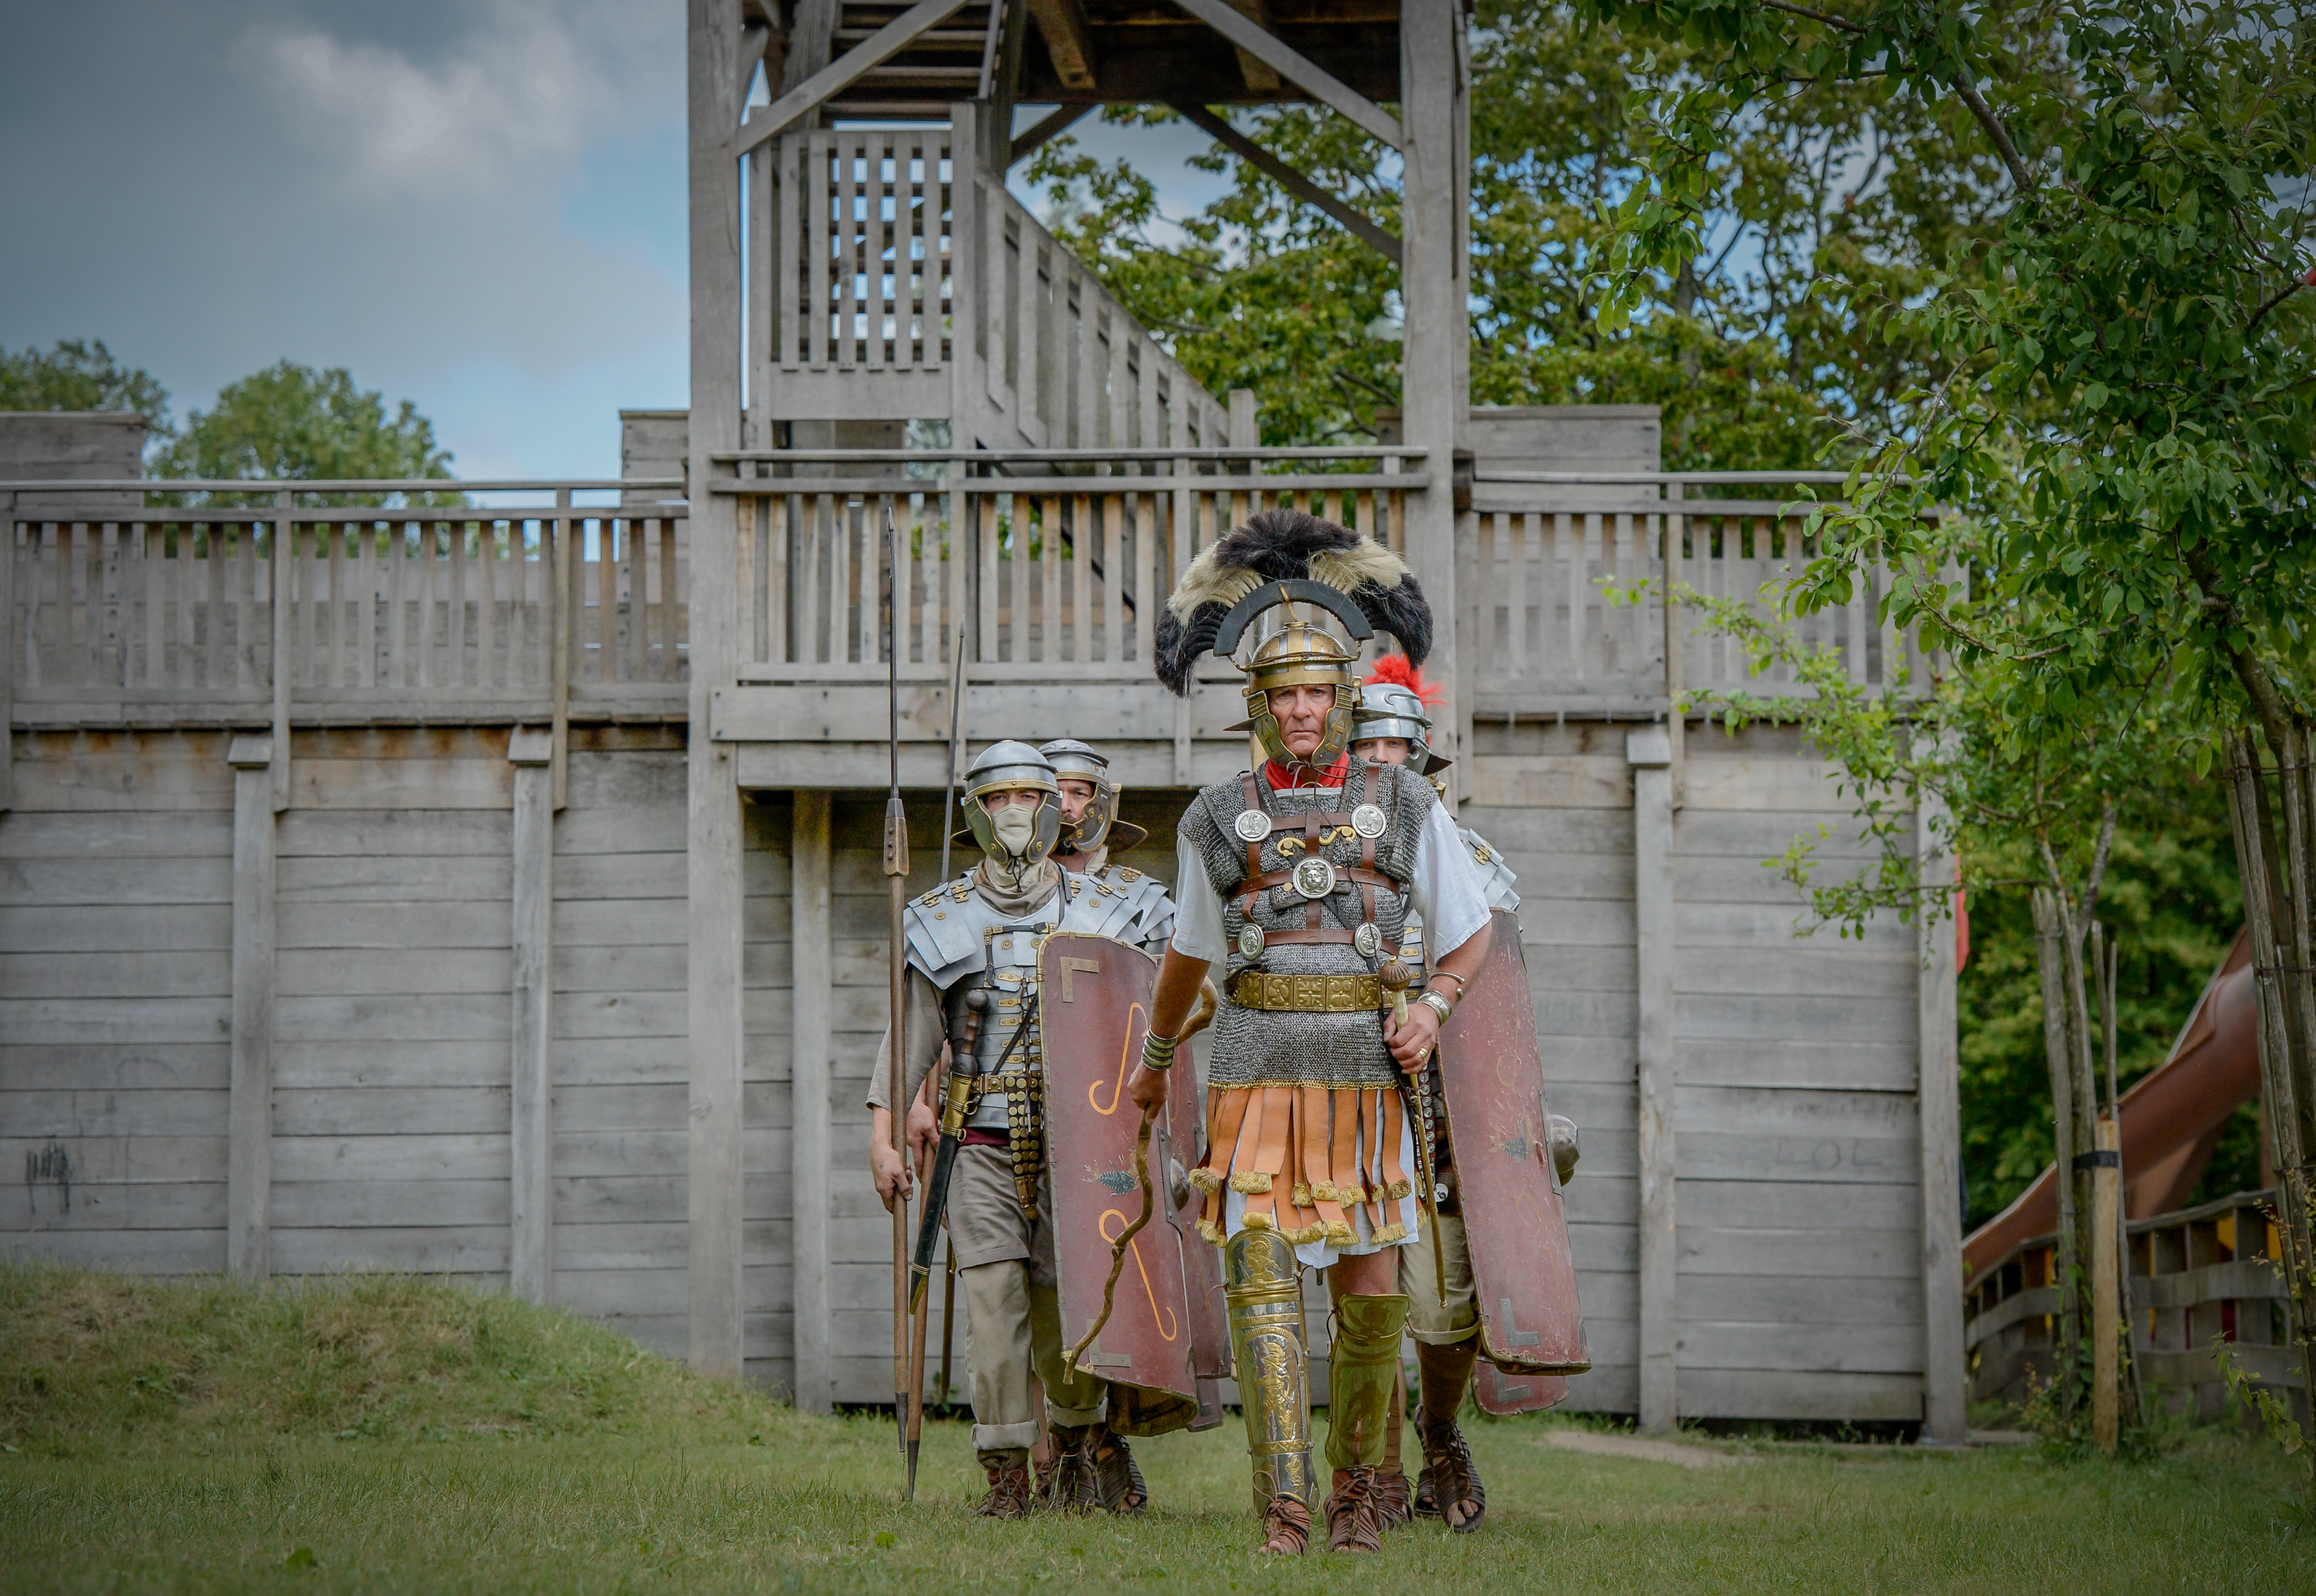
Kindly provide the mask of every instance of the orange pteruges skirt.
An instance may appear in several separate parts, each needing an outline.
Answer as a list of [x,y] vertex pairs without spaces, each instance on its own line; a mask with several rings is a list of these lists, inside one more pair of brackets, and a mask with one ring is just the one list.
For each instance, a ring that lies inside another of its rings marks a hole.
[[[1218,1246],[1226,1239],[1228,1199],[1234,1192],[1245,1198],[1240,1223],[1246,1229],[1277,1229],[1296,1245],[1323,1242],[1336,1246],[1396,1244],[1412,1234],[1399,1205],[1413,1190],[1407,1173],[1403,1107],[1397,1092],[1388,1088],[1269,1084],[1209,1088],[1206,1156],[1188,1179],[1206,1198],[1199,1219],[1200,1233]],[[1367,1235],[1362,1239],[1353,1217],[1364,1208]]]

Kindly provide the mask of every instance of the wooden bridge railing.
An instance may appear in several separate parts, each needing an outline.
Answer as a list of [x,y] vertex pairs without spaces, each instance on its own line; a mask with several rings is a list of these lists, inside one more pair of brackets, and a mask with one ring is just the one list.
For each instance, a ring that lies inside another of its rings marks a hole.
[[[2300,1361],[2291,1345],[2285,1285],[2272,1262],[2281,1257],[2273,1216],[2273,1190],[2240,1193],[2196,1207],[2129,1223],[2133,1356],[2144,1386],[2163,1388],[2171,1405],[2212,1417],[2225,1411],[2227,1396],[2212,1347],[2215,1339],[2228,1342],[2240,1363],[2267,1385],[2305,1397]],[[2056,1365],[2054,1328],[2061,1291],[2054,1274],[2055,1237],[2043,1235],[2022,1244],[1966,1286],[1964,1343],[1972,1399],[2024,1397],[2028,1381],[2050,1382]]]
[[252,496],[236,484],[193,485],[192,497],[241,502],[138,505],[165,490],[150,485],[81,515],[49,510],[21,518],[0,504],[0,642],[4,642],[16,722],[30,725],[245,723],[286,709],[300,720],[557,717],[575,703],[583,713],[681,712],[686,669],[681,504],[575,506],[573,495],[595,490],[681,492],[681,482],[619,484],[399,484],[404,495],[522,491],[550,498],[543,506],[510,508],[436,504],[315,505],[340,485],[300,485]]

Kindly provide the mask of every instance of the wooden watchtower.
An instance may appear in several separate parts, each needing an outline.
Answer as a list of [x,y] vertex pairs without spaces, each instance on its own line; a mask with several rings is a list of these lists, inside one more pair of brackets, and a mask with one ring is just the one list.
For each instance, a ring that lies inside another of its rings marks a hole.
[[[0,459],[0,1150],[27,1172],[0,1190],[0,1245],[165,1272],[298,1273],[369,1265],[455,1274],[595,1315],[702,1369],[786,1386],[806,1408],[890,1399],[888,1226],[867,1181],[862,1091],[886,1003],[878,838],[892,669],[920,891],[934,882],[955,680],[967,742],[1074,734],[1109,751],[1134,818],[1164,834],[1194,787],[1242,768],[1235,677],[1214,666],[1177,702],[1151,679],[1151,626],[1177,572],[1254,509],[1292,502],[1370,532],[1404,553],[1432,598],[1460,811],[1514,866],[1552,1102],[1584,1127],[1569,1212],[1594,1363],[1571,1400],[1664,1425],[1679,1416],[1891,1421],[1958,1439],[1963,1421],[1952,923],[1797,940],[1793,893],[1759,862],[1823,821],[1836,860],[1865,859],[1826,765],[1775,727],[1709,736],[1679,705],[1691,688],[1792,691],[1662,602],[1670,581],[1741,599],[1804,556],[1795,477],[1663,473],[1652,409],[1467,409],[1465,17],[1454,0],[689,0],[692,397],[687,415],[637,416],[639,468],[620,481],[468,483],[460,505],[412,498],[441,484],[227,483],[196,504],[154,504],[135,479]],[[1292,98],[1322,103],[1399,151],[1406,200],[1394,235],[1284,168],[1271,175],[1400,264],[1405,405],[1373,445],[1262,450],[1248,397],[1207,394],[1004,189],[1008,165],[1100,103],[1168,103],[1231,145],[1214,108]],[[1806,623],[1866,691],[1905,691],[1929,666],[1912,639],[1879,625],[1875,584]],[[1922,846],[1926,884],[1951,880],[1951,860]]]

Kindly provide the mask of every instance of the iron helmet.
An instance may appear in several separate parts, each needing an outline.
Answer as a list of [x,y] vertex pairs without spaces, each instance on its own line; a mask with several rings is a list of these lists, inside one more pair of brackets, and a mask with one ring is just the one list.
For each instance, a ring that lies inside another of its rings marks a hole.
[[1362,688],[1358,706],[1354,714],[1349,742],[1354,744],[1371,738],[1400,738],[1409,743],[1408,768],[1421,775],[1446,768],[1451,762],[1430,750],[1427,737],[1432,723],[1426,706],[1415,691],[1397,682],[1369,682]]
[[[970,833],[985,855],[1008,872],[1047,858],[1053,852],[1061,825],[1060,794],[1054,767],[1038,749],[1021,741],[1007,739],[993,744],[973,761],[966,772],[964,809]],[[998,793],[1020,790],[1041,793],[1029,848],[1018,858],[1003,846],[997,835],[985,799]]]
[[1091,784],[1094,791],[1078,821],[1064,821],[1056,851],[1084,855],[1104,846],[1116,815],[1118,789],[1109,777],[1108,759],[1083,741],[1064,737],[1044,743],[1038,750],[1053,766],[1056,777],[1083,780]]

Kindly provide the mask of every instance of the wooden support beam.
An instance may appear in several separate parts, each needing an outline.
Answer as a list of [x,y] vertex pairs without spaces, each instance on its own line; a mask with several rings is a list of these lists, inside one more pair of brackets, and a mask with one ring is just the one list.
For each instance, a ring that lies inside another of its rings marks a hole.
[[[1401,122],[1242,13],[1227,0],[1173,0],[1173,4],[1277,72],[1283,78],[1341,113],[1369,134],[1394,148],[1404,148]],[[1443,7],[1438,22],[1444,27],[1460,24],[1460,13]],[[1412,16],[1425,8],[1411,4],[1403,10],[1402,25],[1405,34]]]
[[1458,241],[1469,174],[1461,133],[1468,111],[1459,66],[1461,9],[1437,0],[1401,7],[1401,54],[1404,168],[1402,214],[1403,393],[1404,443],[1426,449],[1429,486],[1406,498],[1403,552],[1439,619],[1428,671],[1446,690],[1446,700],[1435,711],[1435,724],[1451,728],[1449,806],[1468,795],[1477,762],[1468,753],[1472,687],[1462,669],[1456,516],[1452,483],[1454,451],[1463,441],[1469,384],[1462,356],[1470,338],[1467,275]]
[[15,630],[15,577],[18,562],[15,512],[16,495],[12,492],[0,492],[0,814],[13,808],[13,697],[18,650]]
[[1675,1096],[1677,1084],[1673,823],[1670,742],[1663,727],[1654,727],[1627,734],[1627,757],[1633,776],[1638,984],[1637,1101],[1639,1426],[1645,1431],[1669,1431],[1676,1422],[1677,1240],[1675,1208]]
[[1072,93],[1091,94],[1097,91],[1095,57],[1086,20],[1079,0],[1027,0],[1027,11],[1043,38],[1057,76],[1064,89]]
[[966,0],[923,0],[840,58],[815,72],[762,111],[747,117],[733,155],[744,154],[786,129],[788,126],[911,44],[918,36],[946,21],[962,8]]
[[[1927,898],[1918,917],[1919,1101],[1925,1333],[1923,1440],[1960,1445],[1967,1441],[1965,1351],[1964,1341],[1960,1142],[1958,1078],[1956,924],[1951,916],[1937,914]],[[1955,881],[1955,858],[1936,830],[1943,811],[1934,799],[1923,799],[1916,811],[1916,855],[1921,880],[1934,891],[1948,891]],[[2109,1253],[2114,1252],[2111,1231],[2102,1238]]]
[[228,1273],[244,1281],[262,1279],[269,1272],[272,1052],[276,1002],[275,864],[276,818],[271,768],[275,751],[271,736],[235,736],[227,755],[234,772],[235,807],[232,932],[230,964],[231,1018],[227,1138],[227,1254]]
[[742,334],[741,227],[733,62],[740,34],[737,0],[687,0],[690,325],[689,457],[692,567],[687,783],[688,943],[688,1353],[694,1370],[727,1379],[740,1377],[744,1359],[742,869],[741,800],[730,747],[713,742],[708,727],[713,693],[733,679],[737,501],[705,492],[712,452],[736,450],[739,436]]
[[[1265,93],[1276,93],[1282,85],[1278,76],[1272,68],[1242,47],[1234,47],[1243,82],[1249,89]],[[1271,21],[1265,0],[1230,0],[1233,6],[1255,25],[1268,31],[1271,28]]]
[[1080,120],[1096,107],[1091,103],[1061,106],[1011,140],[1008,167],[1022,160]]
[[833,1117],[831,1090],[833,1008],[831,794],[824,790],[797,790],[794,796],[791,853],[791,1124],[794,1382],[794,1404],[801,1412],[824,1413],[832,1408],[834,1388],[831,1334],[830,1241]]
[[1176,105],[1176,111],[1290,192],[1343,225],[1344,228],[1396,266],[1402,264],[1402,243],[1396,236],[1205,107]]
[[555,737],[549,730],[518,727],[510,736],[508,756],[513,771],[512,974],[511,1208],[510,1291],[528,1300],[544,1305],[552,1297],[551,1045],[553,857]]
[[832,59],[842,0],[797,0],[792,26],[787,40],[781,74],[775,85],[774,98],[792,91],[826,67]]
[[287,809],[290,804],[291,742],[290,730],[291,694],[295,671],[293,584],[296,539],[291,491],[277,490],[272,536],[271,577],[271,648],[272,726],[273,746],[272,803],[276,815]]

